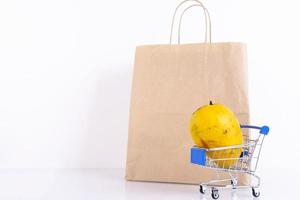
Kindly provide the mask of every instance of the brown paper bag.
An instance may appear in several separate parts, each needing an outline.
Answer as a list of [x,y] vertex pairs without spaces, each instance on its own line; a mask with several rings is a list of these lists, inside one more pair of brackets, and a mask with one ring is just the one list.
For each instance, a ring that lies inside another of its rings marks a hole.
[[[221,103],[231,108],[238,118],[241,124],[248,124],[249,112],[248,108],[246,46],[240,43],[210,43],[210,25],[206,34],[206,42],[198,44],[170,45],[150,45],[137,47],[136,51],[132,92],[129,129],[126,175],[126,180],[184,183],[197,183],[215,178],[213,170],[205,169],[190,163],[190,148],[194,145],[189,132],[189,122],[192,112],[203,105],[208,104],[210,100],[216,103]],[[210,22],[208,11],[202,4],[193,4],[186,9],[196,6],[200,6],[204,9],[209,26]],[[246,176],[240,176],[240,182],[248,183]]]

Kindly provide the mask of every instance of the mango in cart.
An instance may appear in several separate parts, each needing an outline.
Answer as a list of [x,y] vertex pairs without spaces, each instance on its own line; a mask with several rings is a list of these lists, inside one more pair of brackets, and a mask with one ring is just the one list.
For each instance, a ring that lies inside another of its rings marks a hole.
[[[269,126],[240,125],[233,112],[227,107],[221,104],[214,104],[210,101],[209,105],[202,106],[193,113],[190,122],[190,132],[193,140],[196,145],[191,148],[191,163],[199,165],[204,168],[214,169],[215,173],[215,177],[207,182],[201,182],[199,191],[204,195],[207,187],[211,187],[211,196],[214,200],[219,198],[219,188],[228,189],[239,189],[252,188],[252,196],[256,197],[260,196],[260,177],[255,174],[261,150],[265,136],[269,133]],[[253,180],[247,184],[240,183],[239,174],[249,175]],[[241,129],[256,130],[260,130],[254,134],[251,131],[251,139],[249,134],[243,135]],[[220,171],[224,172],[228,174],[228,178],[222,178],[218,176]]]
[[[205,105],[196,110],[192,115],[190,122],[190,132],[193,140],[196,145],[200,148],[212,148],[239,145],[243,144],[243,135],[238,121],[233,112],[227,107],[221,104],[214,104],[211,100],[208,105]],[[236,164],[236,158],[240,157],[242,152],[242,148],[236,148],[234,149],[225,149],[217,153],[213,152],[208,152],[208,156],[215,159],[220,159],[216,162],[219,167],[228,168]],[[227,158],[233,158],[231,160]]]

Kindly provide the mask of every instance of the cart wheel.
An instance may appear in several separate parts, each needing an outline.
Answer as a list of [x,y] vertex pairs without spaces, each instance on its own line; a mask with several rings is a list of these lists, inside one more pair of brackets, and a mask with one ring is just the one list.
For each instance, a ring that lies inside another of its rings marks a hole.
[[217,189],[213,188],[212,189],[212,194],[211,195],[213,199],[218,199],[219,198],[219,194]]
[[259,197],[260,196],[260,192],[255,188],[252,188],[252,195],[255,197]]
[[200,193],[205,194],[206,188],[204,186],[200,185],[200,190],[199,188]]
[[233,180],[229,181],[231,182],[232,188],[232,189],[236,189],[236,182],[235,184]]

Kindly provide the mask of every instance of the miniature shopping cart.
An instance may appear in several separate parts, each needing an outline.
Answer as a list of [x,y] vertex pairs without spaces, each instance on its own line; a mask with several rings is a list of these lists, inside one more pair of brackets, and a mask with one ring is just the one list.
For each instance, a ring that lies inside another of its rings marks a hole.
[[[211,195],[214,200],[219,198],[218,188],[229,188],[233,189],[248,188],[252,188],[252,195],[257,198],[260,194],[259,189],[260,183],[260,179],[255,173],[264,139],[264,137],[269,133],[269,127],[265,126],[260,127],[256,126],[245,125],[241,125],[241,129],[255,129],[260,131],[255,133],[250,133],[244,134],[244,144],[240,145],[231,146],[214,148],[207,149],[195,147],[191,147],[191,163],[195,164],[200,165],[205,168],[215,169],[216,178],[204,183],[200,183],[200,191],[203,195],[205,192],[207,187],[211,188]],[[238,183],[238,178],[240,173],[244,173],[249,175],[255,179],[254,184],[243,185]],[[227,179],[220,178],[220,172],[227,172],[229,175]],[[238,156],[227,156],[237,152],[241,154]]]

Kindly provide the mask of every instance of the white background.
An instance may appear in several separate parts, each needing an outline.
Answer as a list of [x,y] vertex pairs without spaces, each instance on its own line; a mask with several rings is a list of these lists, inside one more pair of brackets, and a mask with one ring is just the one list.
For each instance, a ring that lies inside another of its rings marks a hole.
[[[168,43],[172,14],[179,1],[175,0],[130,0],[126,1],[66,0],[38,1],[0,0],[0,168],[124,168],[126,159],[127,131],[135,45],[164,43]],[[300,15],[298,1],[244,0],[204,0],[205,4],[211,13],[213,42],[240,41],[248,43],[249,69],[249,85],[252,123],[259,125],[265,124],[271,126],[271,131],[265,142],[260,169],[298,169],[300,147],[299,143],[300,83],[299,73],[300,61],[299,57],[300,35],[299,19]],[[203,38],[203,14],[199,8],[194,8],[184,17],[182,29],[182,42],[201,42]]]

